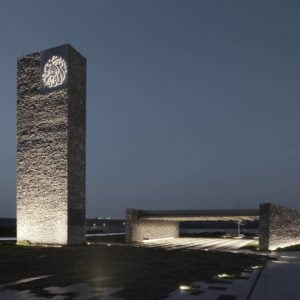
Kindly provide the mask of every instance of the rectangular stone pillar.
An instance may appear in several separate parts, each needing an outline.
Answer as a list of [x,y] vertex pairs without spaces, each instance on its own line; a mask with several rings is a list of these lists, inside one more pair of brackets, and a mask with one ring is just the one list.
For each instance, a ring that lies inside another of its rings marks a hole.
[[86,122],[86,59],[69,45],[63,45],[58,47],[20,57],[17,62],[17,239],[18,243],[47,244],[79,244],[85,242],[85,156]]
[[260,217],[259,240],[259,246],[260,250],[274,250],[278,248],[282,248],[294,245],[300,244],[300,213],[299,211],[282,206],[269,203],[262,203],[260,206]]

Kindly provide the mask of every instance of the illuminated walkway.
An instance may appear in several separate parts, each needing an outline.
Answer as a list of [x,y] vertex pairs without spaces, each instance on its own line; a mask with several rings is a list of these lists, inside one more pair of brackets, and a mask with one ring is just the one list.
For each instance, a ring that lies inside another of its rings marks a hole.
[[196,250],[215,251],[220,251],[237,250],[257,241],[252,239],[245,239],[223,238],[171,238],[169,239],[147,240],[143,242],[143,245],[147,247],[158,247],[163,248],[167,250],[182,249]]

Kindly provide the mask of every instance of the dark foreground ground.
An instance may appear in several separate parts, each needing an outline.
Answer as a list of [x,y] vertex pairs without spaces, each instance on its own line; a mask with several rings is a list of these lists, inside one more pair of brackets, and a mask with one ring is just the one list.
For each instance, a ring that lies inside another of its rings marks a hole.
[[[92,237],[90,245],[56,248],[17,246],[12,243],[0,243],[0,296],[5,289],[22,290],[30,290],[37,296],[48,298],[54,297],[53,291],[44,289],[50,287],[62,287],[85,282],[90,288],[113,287],[120,289],[113,296],[125,299],[164,299],[170,293],[181,285],[190,285],[196,281],[210,281],[218,274],[225,273],[233,274],[238,277],[244,271],[255,265],[261,265],[265,264],[265,258],[260,256],[231,253],[222,253],[199,251],[176,250],[168,251],[163,249],[145,248],[123,245],[113,245],[97,244],[97,242],[104,242],[103,238]],[[20,280],[45,275],[51,275],[51,277],[44,278],[30,282],[16,283],[6,287],[5,284],[15,282]],[[73,300],[77,295],[74,291],[64,295]],[[122,237],[113,237],[115,242],[122,241]],[[101,294],[92,299],[101,299]],[[191,292],[200,293],[199,289]],[[105,242],[111,242],[106,237]]]

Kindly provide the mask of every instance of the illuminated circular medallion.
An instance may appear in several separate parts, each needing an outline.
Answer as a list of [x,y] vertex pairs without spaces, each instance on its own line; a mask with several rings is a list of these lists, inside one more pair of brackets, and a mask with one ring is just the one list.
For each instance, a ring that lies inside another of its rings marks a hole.
[[66,60],[63,58],[59,56],[52,56],[47,62],[44,66],[42,77],[43,84],[49,88],[53,88],[62,85],[66,78],[67,72],[67,67]]

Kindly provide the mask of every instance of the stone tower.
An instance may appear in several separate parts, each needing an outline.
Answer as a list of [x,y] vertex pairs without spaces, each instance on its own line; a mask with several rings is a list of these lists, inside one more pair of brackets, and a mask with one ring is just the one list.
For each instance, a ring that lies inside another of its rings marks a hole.
[[45,244],[57,244],[64,245],[85,243],[85,166],[86,130],[86,60],[69,44],[53,48],[20,57],[17,62],[17,243]]

